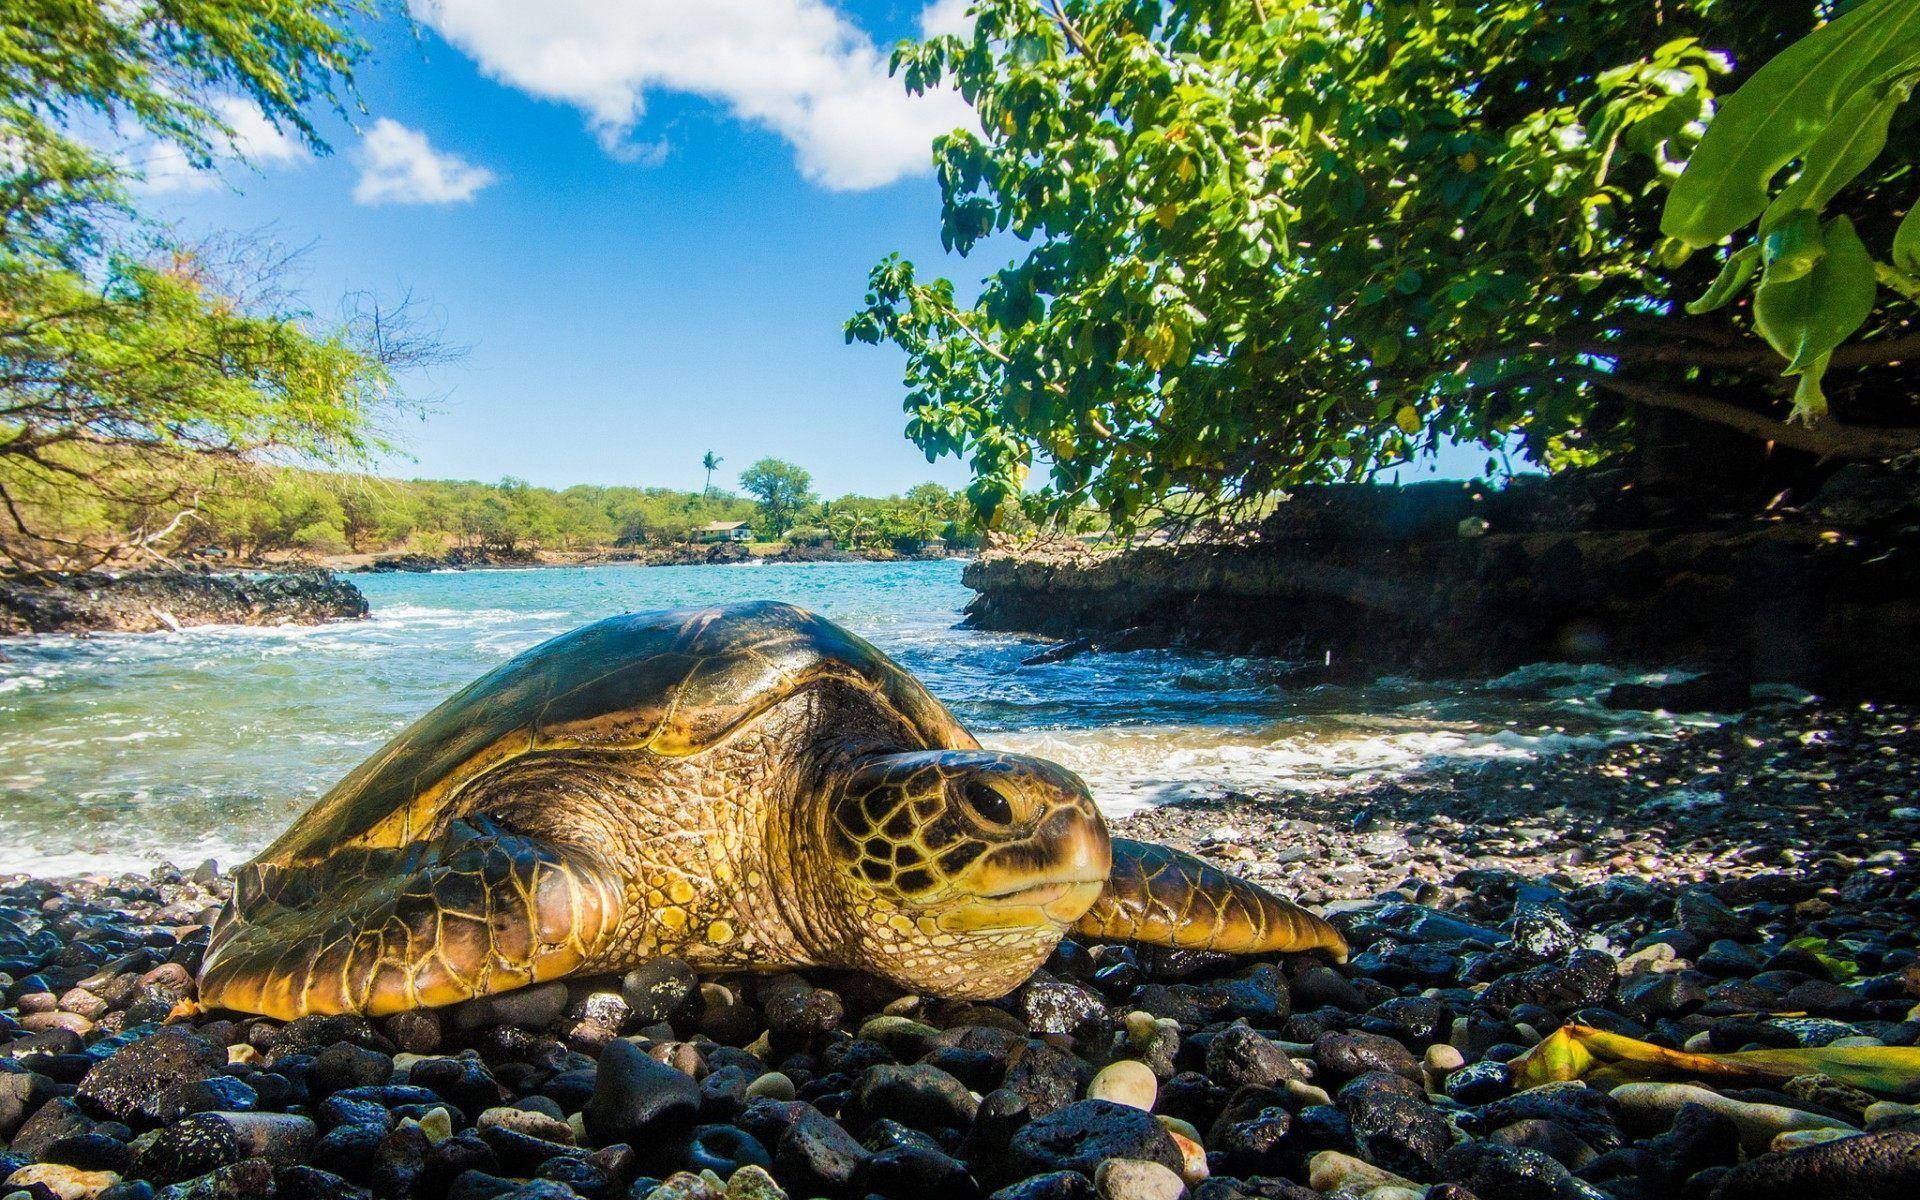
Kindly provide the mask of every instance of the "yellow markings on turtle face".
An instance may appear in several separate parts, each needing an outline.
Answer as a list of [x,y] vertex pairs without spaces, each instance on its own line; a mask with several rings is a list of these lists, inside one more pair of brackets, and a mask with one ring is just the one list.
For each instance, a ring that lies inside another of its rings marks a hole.
[[749,888],[758,889],[764,885],[764,877],[760,871],[756,870],[750,870],[747,876],[746,882]]
[[691,883],[683,877],[675,876],[666,888],[667,897],[677,905],[684,905],[693,900],[695,893]]
[[888,918],[887,924],[894,930],[903,935],[912,936],[916,931],[916,924],[912,919],[902,914],[897,913]]
[[677,932],[684,931],[688,922],[688,914],[684,909],[677,907],[668,907],[655,912],[655,920],[668,928]]
[[734,936],[733,926],[725,920],[715,920],[707,926],[707,940],[714,944],[723,944],[731,940]]

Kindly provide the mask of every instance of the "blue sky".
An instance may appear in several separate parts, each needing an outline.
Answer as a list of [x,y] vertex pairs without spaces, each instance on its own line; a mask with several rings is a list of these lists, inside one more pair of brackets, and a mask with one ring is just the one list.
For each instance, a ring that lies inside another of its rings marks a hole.
[[[705,450],[724,457],[719,483],[766,454],[809,468],[823,494],[898,492],[928,477],[957,486],[967,474],[954,458],[930,465],[904,437],[898,352],[843,343],[840,324],[858,303],[870,265],[894,249],[969,288],[1011,248],[989,246],[968,261],[944,254],[937,241],[938,194],[929,174],[931,137],[971,118],[952,95],[912,100],[885,72],[885,57],[898,38],[955,27],[967,0],[412,0],[417,27],[395,18],[367,28],[376,52],[358,75],[364,114],[321,122],[335,153],[316,158],[236,106],[237,160],[208,175],[148,149],[147,206],[191,235],[242,229],[304,250],[298,287],[311,308],[326,317],[349,292],[419,299],[465,356],[409,383],[431,410],[394,430],[405,451],[380,467],[404,476],[698,487]],[[1481,455],[1443,455],[1443,473],[1476,473]]]
[[975,279],[985,267],[942,255],[927,141],[964,112],[955,101],[911,102],[883,70],[892,43],[922,28],[922,5],[773,0],[697,4],[640,0],[442,0],[414,32],[395,19],[369,30],[377,52],[358,78],[366,114],[323,124],[335,153],[314,159],[254,122],[237,122],[251,165],[231,164],[209,179],[150,156],[147,207],[188,231],[257,230],[286,245],[303,246],[301,293],[324,316],[353,290],[426,300],[465,357],[412,382],[434,411],[397,429],[409,452],[383,468],[407,476],[699,486],[703,451],[722,454],[724,481],[764,454],[804,464],[824,493],[898,491],[926,478],[962,483],[962,463],[930,464],[904,439],[897,352],[843,343],[840,324],[860,300],[868,267],[895,248],[931,267]]

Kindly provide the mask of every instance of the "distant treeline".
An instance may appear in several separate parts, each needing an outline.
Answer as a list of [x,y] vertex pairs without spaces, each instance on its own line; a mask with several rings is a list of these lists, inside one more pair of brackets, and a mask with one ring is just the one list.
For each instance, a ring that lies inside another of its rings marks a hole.
[[117,466],[91,465],[120,475],[151,474],[117,493],[140,496],[139,503],[79,502],[71,491],[51,491],[39,505],[28,480],[13,480],[20,502],[36,508],[35,524],[74,545],[126,548],[135,559],[146,549],[169,558],[216,549],[237,561],[292,554],[316,556],[405,551],[437,555],[458,548],[498,551],[567,550],[663,545],[693,539],[712,523],[747,522],[755,539],[915,552],[936,536],[957,547],[976,544],[979,536],[963,521],[960,497],[938,484],[920,484],[904,496],[868,497],[850,495],[822,503],[805,492],[789,508],[770,512],[767,505],[715,487],[704,492],[658,487],[580,485],[554,490],[511,477],[495,482],[394,479],[300,468],[207,462],[142,466],[117,456]]

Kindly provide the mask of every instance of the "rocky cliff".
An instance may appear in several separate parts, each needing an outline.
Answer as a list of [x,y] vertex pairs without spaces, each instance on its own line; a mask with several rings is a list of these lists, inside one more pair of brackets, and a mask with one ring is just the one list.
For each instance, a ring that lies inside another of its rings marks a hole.
[[1113,646],[1174,645],[1285,657],[1317,675],[1486,675],[1544,659],[1713,668],[1750,682],[1789,681],[1832,695],[1910,697],[1920,693],[1920,520],[1910,483],[1863,473],[1841,473],[1806,506],[1743,519],[1662,502],[1604,474],[1525,482],[1498,492],[1454,484],[1308,488],[1280,506],[1255,536],[1235,544],[1150,547],[1111,553],[989,553],[970,566],[964,581],[980,593],[968,610],[971,625],[1025,631]]
[[313,570],[258,576],[185,570],[149,569],[123,573],[102,572],[0,575],[0,634],[97,631],[147,632],[204,624],[314,624],[367,617],[370,607],[358,588],[328,572]]

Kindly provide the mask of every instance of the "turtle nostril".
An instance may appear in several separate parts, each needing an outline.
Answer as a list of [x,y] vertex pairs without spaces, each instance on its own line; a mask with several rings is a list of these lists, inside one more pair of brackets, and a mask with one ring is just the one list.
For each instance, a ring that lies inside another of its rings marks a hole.
[[987,824],[1005,826],[1013,823],[1014,815],[1011,803],[1003,793],[980,779],[967,779],[961,785],[961,796],[966,805],[978,819]]

